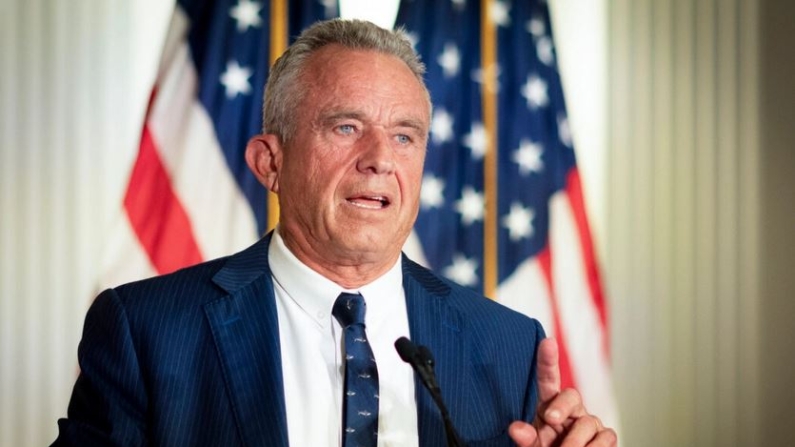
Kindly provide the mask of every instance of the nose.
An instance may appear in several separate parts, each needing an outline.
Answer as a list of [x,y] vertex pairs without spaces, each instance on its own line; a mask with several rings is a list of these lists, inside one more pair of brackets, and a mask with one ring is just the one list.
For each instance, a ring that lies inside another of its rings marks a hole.
[[360,140],[361,147],[360,150],[360,155],[357,162],[357,168],[362,172],[368,172],[376,174],[388,174],[394,171],[395,167],[394,153],[389,136],[383,129],[371,129],[365,137]]

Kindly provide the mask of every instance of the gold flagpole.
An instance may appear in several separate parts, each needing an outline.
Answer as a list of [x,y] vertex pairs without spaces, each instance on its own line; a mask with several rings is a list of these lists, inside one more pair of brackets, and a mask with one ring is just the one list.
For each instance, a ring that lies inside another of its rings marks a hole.
[[496,27],[490,16],[491,7],[493,0],[481,0],[481,42],[483,83],[482,84],[482,104],[484,125],[487,137],[487,148],[484,158],[484,188],[485,204],[484,229],[484,294],[495,300],[498,280],[497,239],[498,230],[497,201],[498,197],[497,168],[498,163],[497,142],[497,87],[496,72],[497,62]]
[[[288,29],[288,17],[287,0],[271,0],[270,9],[270,35],[269,62],[272,67],[276,60],[286,49],[287,47]],[[278,222],[280,209],[277,195],[269,191],[267,197],[267,227],[269,231],[275,227]]]

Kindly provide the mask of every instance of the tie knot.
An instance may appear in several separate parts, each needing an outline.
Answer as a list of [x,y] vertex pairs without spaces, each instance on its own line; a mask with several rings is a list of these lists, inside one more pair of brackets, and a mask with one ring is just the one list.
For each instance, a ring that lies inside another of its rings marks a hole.
[[366,304],[362,296],[359,294],[343,293],[338,296],[333,306],[332,314],[344,329],[353,324],[360,324],[364,325],[366,308]]

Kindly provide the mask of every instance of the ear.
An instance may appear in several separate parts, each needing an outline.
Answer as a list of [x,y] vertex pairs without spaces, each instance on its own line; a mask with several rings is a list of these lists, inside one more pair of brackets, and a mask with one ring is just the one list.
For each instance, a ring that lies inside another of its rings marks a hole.
[[282,165],[282,146],[278,137],[273,134],[261,134],[255,136],[250,139],[246,147],[245,158],[248,166],[260,183],[274,193],[279,193],[279,176]]

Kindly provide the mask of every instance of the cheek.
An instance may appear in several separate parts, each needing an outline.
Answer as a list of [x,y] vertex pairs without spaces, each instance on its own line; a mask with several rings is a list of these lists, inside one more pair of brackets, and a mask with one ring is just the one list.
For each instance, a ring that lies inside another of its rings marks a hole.
[[401,187],[407,199],[415,200],[419,197],[423,174],[424,158],[418,161],[416,160],[405,164],[401,181]]
[[334,207],[338,197],[336,196],[342,178],[338,170],[334,169],[330,166],[314,166],[302,177],[302,181],[296,185],[302,196],[305,196],[304,203],[312,203],[315,209],[319,210],[325,208]]

